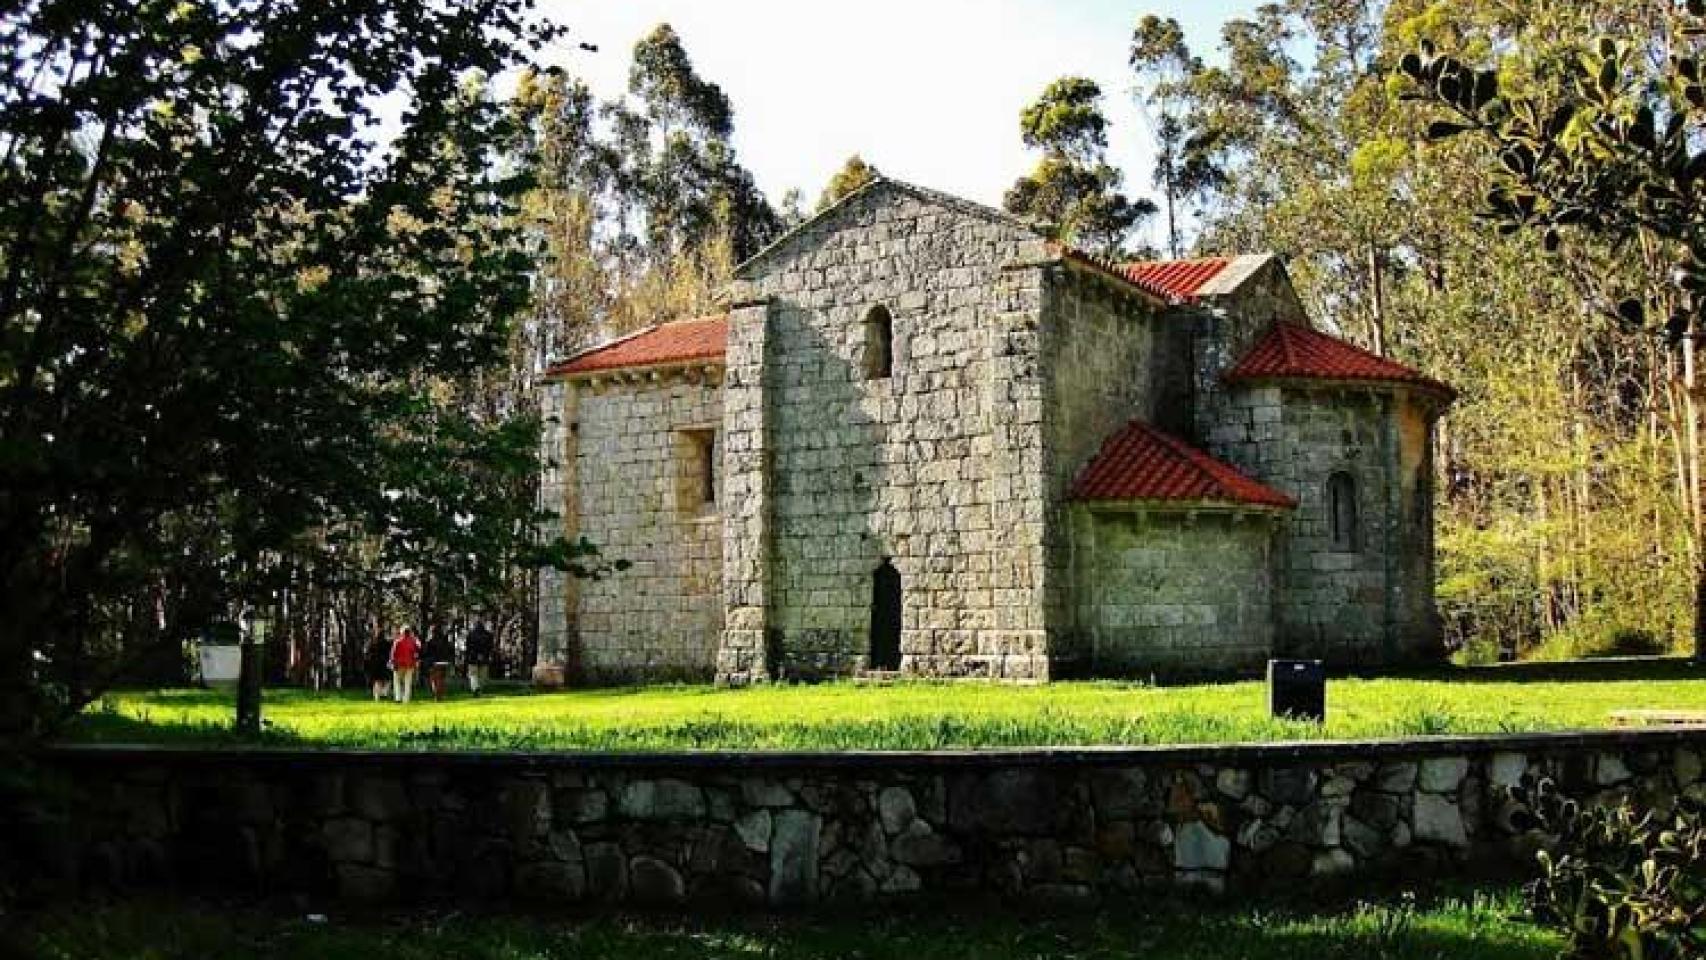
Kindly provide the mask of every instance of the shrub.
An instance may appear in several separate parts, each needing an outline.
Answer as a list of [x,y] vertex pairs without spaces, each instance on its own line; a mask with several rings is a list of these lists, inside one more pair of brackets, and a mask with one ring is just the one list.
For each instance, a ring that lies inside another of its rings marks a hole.
[[1659,656],[1669,652],[1669,643],[1649,630],[1623,628],[1615,631],[1611,636],[1604,655],[1609,656]]
[[1628,960],[1681,960],[1706,956],[1706,823],[1700,806],[1682,799],[1673,812],[1640,814],[1627,802],[1612,806],[1585,806],[1560,794],[1549,780],[1513,789],[1514,797],[1531,812],[1539,828],[1553,840],[1553,849],[1539,853],[1542,875],[1525,888],[1526,901],[1536,921],[1564,933],[1570,957]]

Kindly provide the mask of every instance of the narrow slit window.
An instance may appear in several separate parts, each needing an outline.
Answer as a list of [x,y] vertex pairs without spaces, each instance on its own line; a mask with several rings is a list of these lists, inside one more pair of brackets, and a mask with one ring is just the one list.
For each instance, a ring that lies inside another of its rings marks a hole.
[[866,380],[890,378],[893,372],[893,323],[892,316],[886,307],[880,305],[873,308],[868,315],[864,325],[864,372]]
[[680,508],[685,515],[696,516],[714,512],[716,508],[718,472],[716,434],[712,429],[680,430],[677,443],[679,462],[677,477],[677,497]]
[[701,452],[699,476],[700,498],[702,504],[709,507],[714,507],[716,503],[717,467],[717,459],[715,453],[715,438],[714,433],[706,431],[701,438]]
[[1355,552],[1359,547],[1357,498],[1355,481],[1347,472],[1336,472],[1329,477],[1327,486],[1328,514],[1333,550],[1341,552]]

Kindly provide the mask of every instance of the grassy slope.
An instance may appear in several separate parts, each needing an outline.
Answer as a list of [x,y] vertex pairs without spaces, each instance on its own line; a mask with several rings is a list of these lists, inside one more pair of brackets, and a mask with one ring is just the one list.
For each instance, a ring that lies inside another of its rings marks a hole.
[[286,917],[251,910],[197,909],[181,903],[148,903],[101,907],[67,906],[27,921],[19,948],[43,960],[198,960],[225,957],[256,957],[277,960],[341,960],[459,958],[470,960],[528,960],[635,957],[785,960],[858,957],[867,960],[998,960],[1046,957],[1165,960],[1327,960],[1377,957],[1387,960],[1540,960],[1558,955],[1558,939],[1512,917],[1520,905],[1506,893],[1432,903],[1418,910],[1394,903],[1298,912],[1165,903],[1107,913],[1052,918],[1016,917],[1007,912],[855,917],[818,921],[708,920],[685,926],[661,919],[580,921],[487,917],[436,910],[420,910],[414,917],[311,923],[299,912]]
[[[461,694],[446,703],[376,704],[357,694],[324,695],[290,690],[268,691],[266,710],[272,743],[391,748],[654,749],[906,749],[1043,745],[1189,743],[1547,730],[1604,727],[1612,710],[1632,708],[1706,709],[1706,674],[1674,662],[1464,670],[1405,679],[1335,680],[1329,687],[1329,721],[1324,727],[1267,719],[1264,685],[1252,682],[1165,688],[1102,682],[1023,687],[968,683],[938,684],[780,686],[731,691],[700,687],[655,687],[538,694],[519,692],[474,699]],[[115,694],[71,731],[74,739],[102,741],[223,742],[233,709],[229,698],[197,691]]]

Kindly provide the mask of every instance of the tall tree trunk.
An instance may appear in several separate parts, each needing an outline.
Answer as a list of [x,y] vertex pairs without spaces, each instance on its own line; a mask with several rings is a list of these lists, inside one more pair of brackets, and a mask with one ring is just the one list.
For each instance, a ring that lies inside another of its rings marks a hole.
[[1370,278],[1372,306],[1370,327],[1371,349],[1378,355],[1383,357],[1387,355],[1387,340],[1385,298],[1383,275],[1383,258],[1377,244],[1369,243],[1367,255]]
[[1687,435],[1687,487],[1695,568],[1695,606],[1693,622],[1694,658],[1697,664],[1706,664],[1706,543],[1702,542],[1700,412],[1698,400],[1699,378],[1694,336],[1690,335],[1682,339],[1684,367],[1684,400]]

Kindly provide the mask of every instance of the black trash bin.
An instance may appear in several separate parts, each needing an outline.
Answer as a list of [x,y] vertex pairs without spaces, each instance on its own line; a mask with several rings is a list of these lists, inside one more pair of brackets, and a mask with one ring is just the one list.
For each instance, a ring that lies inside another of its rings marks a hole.
[[1312,721],[1318,723],[1325,721],[1325,667],[1321,660],[1274,660],[1268,662],[1268,679],[1271,715],[1276,718]]

